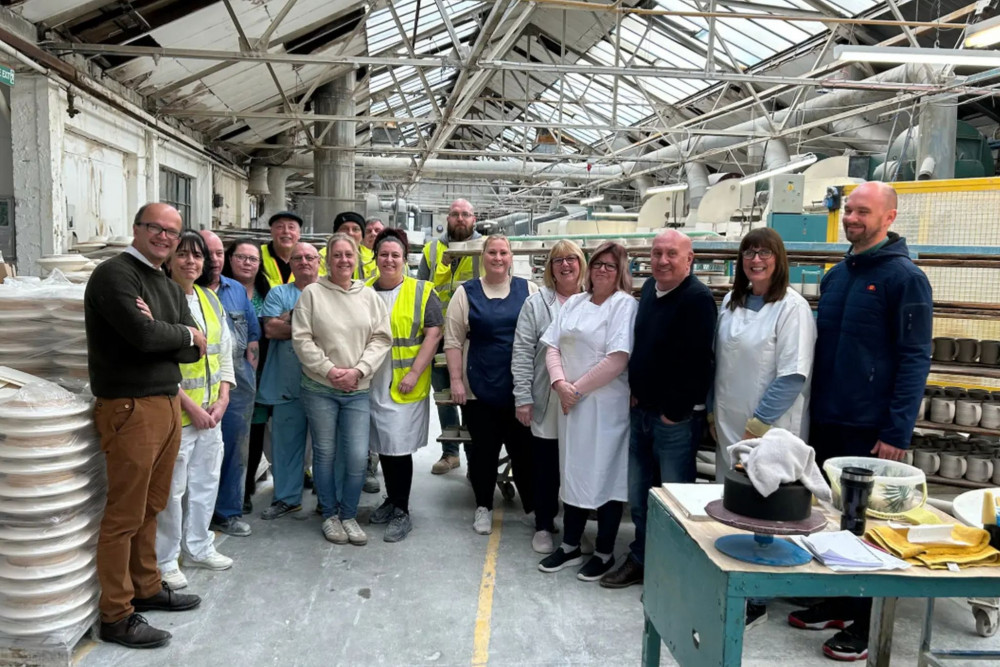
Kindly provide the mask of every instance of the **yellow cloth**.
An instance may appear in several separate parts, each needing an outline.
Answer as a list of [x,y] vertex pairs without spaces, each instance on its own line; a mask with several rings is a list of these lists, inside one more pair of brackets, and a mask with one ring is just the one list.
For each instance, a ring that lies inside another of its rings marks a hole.
[[947,569],[948,563],[954,563],[961,567],[1000,566],[1000,552],[989,546],[989,534],[984,530],[972,527],[956,525],[952,531],[952,539],[967,543],[967,546],[914,544],[907,540],[909,528],[898,529],[887,526],[873,526],[866,531],[866,537],[896,556],[916,565],[922,565],[932,569]]

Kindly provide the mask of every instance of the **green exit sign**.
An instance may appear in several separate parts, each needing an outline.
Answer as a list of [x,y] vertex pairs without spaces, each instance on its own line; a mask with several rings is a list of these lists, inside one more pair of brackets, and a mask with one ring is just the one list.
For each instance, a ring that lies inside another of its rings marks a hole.
[[15,79],[15,71],[11,68],[0,64],[0,82],[9,86],[13,87]]

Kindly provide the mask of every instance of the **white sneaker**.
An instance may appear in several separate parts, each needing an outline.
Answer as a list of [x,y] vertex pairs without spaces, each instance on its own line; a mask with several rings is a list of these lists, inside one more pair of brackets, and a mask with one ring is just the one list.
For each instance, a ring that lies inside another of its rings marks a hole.
[[535,552],[543,554],[549,554],[554,552],[555,548],[553,534],[548,531],[542,530],[540,531],[536,531],[532,539],[532,548]]
[[182,589],[188,586],[188,582],[184,574],[178,569],[161,571],[161,581],[169,590],[174,591]]
[[226,570],[232,567],[233,563],[233,559],[223,555],[213,550],[208,556],[202,559],[197,559],[190,556],[185,556],[183,562],[186,566],[206,569],[218,571]]
[[493,511],[481,506],[476,508],[473,525],[473,528],[476,533],[483,535],[488,535],[492,533],[492,525]]
[[327,540],[335,544],[347,544],[349,540],[348,535],[343,526],[339,518],[335,517],[329,517],[322,523],[322,530],[324,535]]
[[342,520],[342,525],[350,543],[357,546],[361,546],[366,544],[368,540],[367,536],[355,519]]

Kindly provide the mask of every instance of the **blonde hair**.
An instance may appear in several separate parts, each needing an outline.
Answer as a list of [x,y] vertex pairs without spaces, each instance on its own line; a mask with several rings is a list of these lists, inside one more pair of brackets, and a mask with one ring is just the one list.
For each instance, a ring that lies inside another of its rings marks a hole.
[[586,263],[586,259],[582,250],[573,240],[563,239],[556,242],[550,251],[546,263],[543,275],[543,281],[545,286],[551,289],[555,290],[555,281],[553,273],[553,265],[552,261],[555,256],[563,256],[572,255],[577,257],[578,263],[580,269],[578,277],[578,291],[582,291],[586,277],[584,269]]
[[485,260],[486,253],[491,243],[497,241],[503,241],[507,246],[509,251],[511,251],[511,247],[509,239],[502,233],[489,235],[485,240],[482,247],[481,258],[484,262]]
[[330,257],[332,252],[332,248],[334,244],[340,241],[344,241],[350,244],[353,250],[355,259],[355,268],[360,260],[359,255],[359,251],[357,243],[353,237],[343,232],[336,232],[331,235],[327,242],[326,246],[327,258],[326,256],[327,270],[332,274],[330,267]]
[[632,279],[627,252],[622,245],[612,242],[605,242],[595,250],[595,252],[591,255],[588,267],[585,284],[587,292],[593,292],[593,287],[590,278],[591,271],[590,266],[596,259],[605,254],[610,254],[613,260],[618,266],[617,290],[623,291],[630,294],[632,290]]

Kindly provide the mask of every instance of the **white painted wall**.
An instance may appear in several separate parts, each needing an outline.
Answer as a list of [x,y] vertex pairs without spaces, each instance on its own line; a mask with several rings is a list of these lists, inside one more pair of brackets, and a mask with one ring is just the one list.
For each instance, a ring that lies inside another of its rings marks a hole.
[[[72,105],[78,113],[69,117],[66,89],[42,77],[28,74],[18,77],[11,99],[10,141],[4,141],[2,122],[0,118],[0,143],[11,146],[14,173],[12,190],[15,197],[19,272],[23,274],[35,272],[35,259],[44,254],[66,252],[75,238],[82,241],[95,235],[131,235],[131,221],[138,206],[159,199],[159,170],[162,166],[193,178],[191,219],[184,222],[197,229],[218,225],[248,226],[250,209],[246,197],[247,182],[194,151],[164,137],[130,117],[76,93]],[[223,193],[224,207],[213,210],[212,192]],[[0,196],[3,192],[4,154],[0,147]]]

